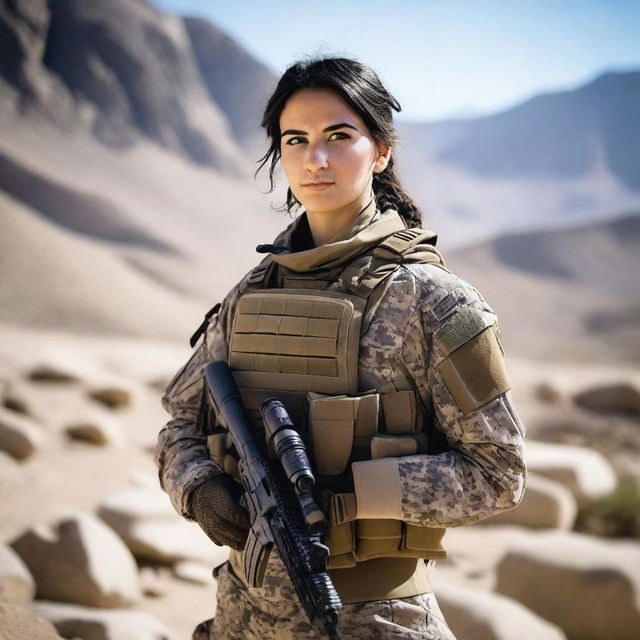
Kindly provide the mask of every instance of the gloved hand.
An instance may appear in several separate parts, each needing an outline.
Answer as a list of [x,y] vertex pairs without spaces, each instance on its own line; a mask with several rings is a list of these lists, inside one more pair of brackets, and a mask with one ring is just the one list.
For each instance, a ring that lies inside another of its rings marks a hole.
[[228,474],[222,474],[208,480],[194,490],[191,496],[191,509],[198,523],[203,530],[214,543],[221,546],[226,545],[238,550],[242,550],[246,541],[250,525],[247,510],[239,503],[243,492],[240,485]]

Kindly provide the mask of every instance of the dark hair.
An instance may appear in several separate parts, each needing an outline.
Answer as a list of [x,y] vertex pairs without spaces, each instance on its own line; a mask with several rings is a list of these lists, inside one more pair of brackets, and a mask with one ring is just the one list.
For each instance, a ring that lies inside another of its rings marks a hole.
[[[259,164],[256,174],[269,162],[270,191],[274,190],[274,172],[280,157],[280,116],[289,98],[297,91],[309,88],[325,88],[337,92],[366,124],[375,140],[392,148],[398,138],[393,122],[392,110],[399,112],[401,108],[397,100],[387,91],[374,71],[369,67],[355,60],[339,57],[321,57],[297,61],[290,65],[280,79],[266,106],[261,124],[265,129],[270,142],[269,150],[258,160]],[[392,208],[396,210],[409,228],[419,226],[421,222],[421,212],[411,198],[403,191],[395,174],[393,153],[384,172],[373,174],[373,189],[377,204],[381,210]],[[286,209],[291,212],[292,207],[300,204],[289,187],[287,192]]]

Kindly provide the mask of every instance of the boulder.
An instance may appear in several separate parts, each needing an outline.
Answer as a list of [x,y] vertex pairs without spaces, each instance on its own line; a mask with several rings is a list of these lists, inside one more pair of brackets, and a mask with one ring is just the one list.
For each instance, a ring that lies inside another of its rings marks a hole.
[[63,364],[57,363],[42,363],[33,367],[27,374],[28,379],[37,382],[62,383],[74,383],[80,381],[80,375],[71,368],[67,367]]
[[37,597],[47,599],[96,607],[119,607],[128,605],[140,598],[141,592],[135,560],[121,539],[103,523],[92,515],[81,513],[61,520],[51,527],[39,526],[28,530],[13,542],[12,546],[27,566],[35,579],[37,587]]
[[22,389],[11,386],[4,391],[2,403],[7,409],[25,416],[33,417],[29,399]]
[[171,564],[180,560],[196,560],[207,564],[224,562],[228,553],[227,549],[216,546],[196,524],[185,520],[176,514],[166,494],[160,490],[137,486],[108,495],[99,506],[98,514],[124,541],[135,556],[140,559],[162,564]]
[[140,568],[140,579],[142,590],[145,596],[147,596],[155,598],[164,596],[166,593],[166,588],[156,568],[149,566],[144,566]]
[[640,414],[640,386],[634,381],[621,381],[608,384],[604,384],[593,386],[575,393],[573,397],[576,404],[582,407],[596,411],[605,412],[618,412]]
[[636,635],[640,625],[640,546],[636,543],[606,541],[582,534],[552,531],[538,534],[525,542],[516,542],[507,552],[497,567],[497,591],[517,600],[544,618],[558,625],[573,640],[628,640]]
[[617,479],[612,467],[602,454],[592,449],[576,446],[528,441],[525,450],[525,460],[529,471],[557,481],[567,486],[573,493],[580,507],[611,493],[617,485]]
[[82,640],[172,640],[173,636],[159,620],[150,614],[142,612],[125,610],[107,610],[43,601],[35,601],[33,607],[34,611],[40,616],[51,622],[62,636],[66,638],[82,638]]
[[111,409],[118,409],[125,408],[131,405],[132,396],[130,391],[124,388],[115,386],[105,386],[91,389],[88,393],[89,397],[107,407]]
[[100,446],[120,444],[122,440],[118,425],[105,417],[94,417],[89,419],[71,424],[65,428],[65,433],[70,439]]
[[0,450],[5,451],[17,459],[24,459],[34,454],[42,442],[42,434],[36,423],[24,416],[9,410],[0,407]]
[[534,393],[535,397],[546,404],[557,406],[564,404],[566,397],[563,387],[553,380],[546,380],[539,383],[534,387]]
[[0,601],[10,602],[18,604],[27,604],[35,597],[35,582],[28,569],[18,555],[8,546],[0,544]]
[[27,607],[13,603],[0,601],[0,638],[3,640],[63,640],[57,632],[54,626],[46,620],[38,616]]
[[462,640],[527,640],[567,640],[564,632],[553,624],[542,618],[515,600],[493,592],[443,580],[437,580],[434,589],[437,599],[446,621],[454,634]]
[[512,510],[500,513],[483,521],[482,524],[510,524],[533,528],[545,528],[567,530],[573,529],[577,514],[577,502],[570,490],[564,484],[533,473],[529,473],[523,498],[519,505]]

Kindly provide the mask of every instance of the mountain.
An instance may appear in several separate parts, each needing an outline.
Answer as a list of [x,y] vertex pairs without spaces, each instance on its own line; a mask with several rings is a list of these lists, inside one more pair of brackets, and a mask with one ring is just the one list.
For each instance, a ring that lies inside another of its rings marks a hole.
[[622,73],[607,73],[575,90],[536,96],[505,112],[465,122],[458,130],[454,138],[442,146],[435,155],[438,160],[489,178],[500,177],[522,177],[537,178],[560,177],[572,178],[586,175],[597,165],[601,156],[613,175],[629,188],[640,190],[640,163],[636,160],[640,141],[640,71]]
[[184,17],[183,21],[188,35],[204,82],[210,96],[226,115],[235,139],[249,153],[256,157],[264,153],[265,137],[259,126],[263,109],[278,80],[278,76],[236,43],[233,39],[207,20],[196,17]]
[[445,256],[448,266],[478,289],[498,314],[507,353],[536,359],[586,361],[638,361],[640,357],[640,281],[638,274],[640,247],[640,214],[633,214],[605,222],[598,222],[567,228],[505,235],[477,245],[449,252]]
[[[285,222],[270,210],[270,203],[252,178],[253,157],[233,137],[232,121],[237,129],[243,125],[239,114],[244,113],[246,127],[259,134],[258,117],[252,130],[249,112],[237,109],[240,99],[233,81],[218,86],[216,96],[234,116],[231,120],[212,96],[215,76],[199,66],[208,54],[208,68],[215,66],[214,51],[225,57],[216,63],[225,67],[238,58],[237,72],[253,68],[249,79],[257,92],[263,72],[265,87],[273,74],[213,27],[203,32],[193,23],[193,42],[185,24],[191,22],[162,12],[142,0],[116,0],[106,3],[95,0],[0,0],[0,71],[0,188],[35,214],[61,228],[100,241],[137,271],[174,291],[201,297],[203,308],[219,297],[256,262],[255,245],[272,239]],[[213,47],[207,44],[208,36],[215,40]]]
[[640,207],[640,162],[637,151],[640,145],[640,72],[608,73],[577,89],[537,96],[505,111],[486,117],[428,123],[400,123],[399,165],[403,182],[424,211],[426,225],[439,231],[443,245],[453,248],[509,232],[570,225],[609,218]]
[[[117,148],[128,148],[142,134],[166,148],[185,155],[197,163],[211,166],[224,173],[239,175],[247,171],[246,159],[231,135],[225,116],[209,98],[193,56],[189,39],[180,18],[160,12],[142,0],[112,0],[108,3],[97,0],[54,0],[48,5],[42,0],[3,0],[0,15],[4,32],[13,35],[13,43],[4,77],[22,92],[23,98],[38,106],[46,105],[48,113],[64,110],[68,115],[77,101],[90,105],[93,132],[103,142]],[[55,86],[59,93],[67,93],[62,110],[47,97],[46,85]],[[18,34],[29,34],[29,42],[22,38],[22,52],[16,43]],[[82,119],[82,113],[74,113],[76,122]]]

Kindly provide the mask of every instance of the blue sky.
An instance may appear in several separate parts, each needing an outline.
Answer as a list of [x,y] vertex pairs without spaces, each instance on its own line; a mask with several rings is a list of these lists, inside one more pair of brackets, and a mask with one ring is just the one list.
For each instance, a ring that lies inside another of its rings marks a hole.
[[282,72],[288,63],[302,55],[319,51],[352,55],[373,66],[404,108],[400,119],[424,120],[496,112],[538,93],[579,86],[606,70],[640,69],[640,0],[370,0],[366,2],[350,0],[285,0],[269,2],[254,0],[152,0],[157,6],[175,13],[207,17],[237,40],[259,59],[278,72]]

